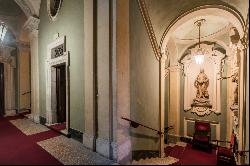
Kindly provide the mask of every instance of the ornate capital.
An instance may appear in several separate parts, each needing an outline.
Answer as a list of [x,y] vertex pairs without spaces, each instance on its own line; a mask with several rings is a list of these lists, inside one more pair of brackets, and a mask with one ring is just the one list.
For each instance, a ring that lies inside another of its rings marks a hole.
[[36,18],[32,16],[31,15],[25,23],[23,27],[25,30],[31,33],[35,30],[36,32],[38,30],[38,26],[40,22],[40,19]]

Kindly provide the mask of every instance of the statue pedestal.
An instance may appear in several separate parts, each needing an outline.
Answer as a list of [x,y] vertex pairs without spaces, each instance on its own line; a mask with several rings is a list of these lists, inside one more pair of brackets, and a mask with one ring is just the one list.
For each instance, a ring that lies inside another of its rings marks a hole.
[[212,109],[212,105],[210,103],[209,99],[203,98],[196,98],[193,101],[193,103],[191,105],[192,108],[191,109],[192,111],[190,112],[195,113],[199,116],[209,115],[213,110]]
[[191,107],[201,107],[212,108],[212,104],[211,106],[209,99],[203,98],[196,98],[193,100],[193,104],[192,102]]

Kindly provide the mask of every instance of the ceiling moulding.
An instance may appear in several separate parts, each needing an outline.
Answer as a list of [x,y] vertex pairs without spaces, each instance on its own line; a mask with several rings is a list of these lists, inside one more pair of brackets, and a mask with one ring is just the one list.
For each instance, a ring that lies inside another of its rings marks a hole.
[[28,19],[29,17],[30,16],[34,16],[38,17],[39,16],[39,12],[40,8],[41,0],[15,0],[15,1],[20,7],[25,14]]

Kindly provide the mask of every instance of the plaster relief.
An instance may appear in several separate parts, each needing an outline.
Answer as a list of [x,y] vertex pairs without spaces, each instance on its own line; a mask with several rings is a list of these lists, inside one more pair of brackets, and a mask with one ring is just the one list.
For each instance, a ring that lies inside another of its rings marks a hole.
[[223,65],[222,60],[226,55],[221,52],[217,50],[219,49],[215,49],[215,44],[206,44],[204,43],[200,45],[205,50],[204,61],[202,65],[195,63],[193,55],[198,46],[193,46],[195,47],[190,48],[189,53],[180,60],[180,61],[183,66],[183,70],[185,78],[184,93],[184,111],[191,111],[199,116],[203,116],[211,114],[212,112],[216,114],[220,114],[221,110],[221,93],[220,91],[221,87],[221,83],[220,79],[223,69]]

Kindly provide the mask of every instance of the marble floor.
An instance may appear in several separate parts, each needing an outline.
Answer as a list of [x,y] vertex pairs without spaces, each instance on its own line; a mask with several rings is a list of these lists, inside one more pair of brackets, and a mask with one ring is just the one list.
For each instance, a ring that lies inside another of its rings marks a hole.
[[21,119],[11,120],[9,121],[22,132],[26,135],[31,135],[36,134],[50,130],[48,128],[40,124],[37,124],[33,122],[29,119],[25,118]]
[[[33,147],[37,147],[36,150],[43,151],[42,153],[46,153],[48,159],[50,155],[52,158],[54,164],[54,158],[62,164],[65,165],[116,165],[116,163],[84,147],[82,143],[71,138],[68,138],[59,134],[55,135],[48,132],[54,132],[45,126],[36,123],[27,118],[12,117],[11,119],[5,118],[3,119],[8,126],[12,129],[11,133],[17,132],[17,136],[18,134],[24,141],[26,138],[26,146],[23,146],[23,149],[18,149],[24,151],[20,154],[30,151],[27,147],[31,146]],[[27,158],[24,163],[29,165],[28,161],[32,161],[33,163],[32,159]],[[11,160],[6,160],[3,164],[13,163]],[[20,159],[21,160],[14,163],[18,163],[24,159]],[[33,153],[34,157],[40,158],[34,154]],[[50,162],[42,161],[46,164]],[[35,166],[38,162],[34,162]],[[21,158],[17,156],[18,160]],[[0,163],[1,165],[1,160]]]
[[56,137],[39,142],[38,143],[40,146],[65,165],[111,165],[115,163],[103,157],[96,153],[91,151],[86,148],[79,142],[75,140],[68,138],[64,136],[60,136]]

